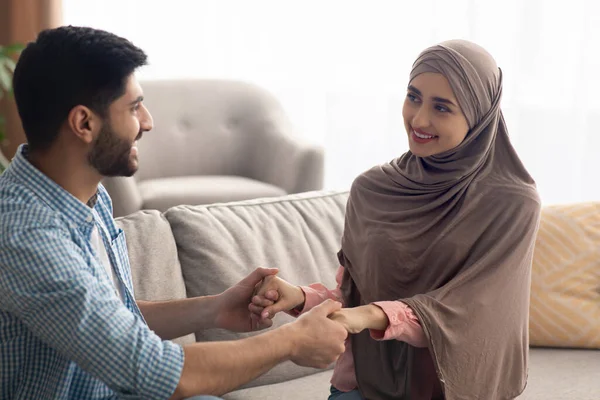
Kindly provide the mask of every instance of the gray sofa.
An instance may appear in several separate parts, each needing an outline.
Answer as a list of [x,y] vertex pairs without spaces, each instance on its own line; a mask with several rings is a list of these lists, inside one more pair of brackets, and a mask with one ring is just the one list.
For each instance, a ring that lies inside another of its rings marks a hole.
[[[283,278],[298,284],[307,284],[318,281],[333,287],[338,266],[336,256],[342,231],[347,192],[313,192],[302,194],[232,203],[203,206],[177,206],[162,214],[157,211],[141,211],[117,220],[125,231],[131,260],[136,298],[144,300],[162,300],[216,294],[234,284],[257,266],[279,267]],[[530,352],[530,369],[528,387],[520,399],[572,399],[585,400],[600,399],[600,351],[533,348]],[[281,365],[242,388],[224,397],[229,400],[274,400],[327,399],[331,371],[299,367],[288,362]],[[201,332],[178,339],[178,343],[235,339],[249,334],[235,334],[215,329]],[[276,325],[290,322],[291,316],[279,315],[276,319]]]
[[173,206],[184,204],[190,205],[207,204],[281,195],[321,189],[323,184],[324,155],[321,147],[300,140],[278,100],[267,91],[254,85],[237,81],[196,79],[192,80],[169,80],[140,82],[144,92],[144,103],[154,118],[154,129],[144,135],[138,144],[139,154],[139,170],[135,176],[127,178],[119,177],[105,179],[103,183],[113,199],[115,216],[123,216],[142,209],[153,209],[164,211]]

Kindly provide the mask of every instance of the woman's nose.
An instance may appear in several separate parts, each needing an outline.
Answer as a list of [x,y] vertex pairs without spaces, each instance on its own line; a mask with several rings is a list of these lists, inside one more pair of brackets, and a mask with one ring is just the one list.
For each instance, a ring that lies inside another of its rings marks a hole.
[[429,126],[430,125],[430,121],[428,113],[426,109],[426,107],[420,106],[414,115],[412,119],[411,124],[414,128],[425,128]]

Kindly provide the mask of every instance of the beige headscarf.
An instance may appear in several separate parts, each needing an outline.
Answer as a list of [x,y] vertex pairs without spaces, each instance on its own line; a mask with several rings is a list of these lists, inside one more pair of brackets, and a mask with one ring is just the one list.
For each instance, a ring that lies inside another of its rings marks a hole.
[[[540,201],[533,180],[520,161],[509,140],[505,123],[499,106],[502,90],[502,75],[494,60],[484,49],[470,42],[457,40],[442,43],[424,50],[414,64],[409,80],[424,72],[441,73],[447,78],[470,127],[464,141],[456,148],[438,155],[421,158],[409,152],[388,164],[376,167],[359,176],[353,183],[347,207],[345,226],[339,260],[347,268],[341,287],[348,305],[355,306],[386,300],[401,300],[415,310],[429,343],[429,349],[417,349],[399,341],[374,341],[366,330],[351,338],[359,390],[369,400],[406,399],[431,399],[433,387],[440,381],[446,399],[511,399],[519,395],[526,385],[528,356],[528,317],[532,255],[540,214]],[[427,375],[428,367],[436,372]]]

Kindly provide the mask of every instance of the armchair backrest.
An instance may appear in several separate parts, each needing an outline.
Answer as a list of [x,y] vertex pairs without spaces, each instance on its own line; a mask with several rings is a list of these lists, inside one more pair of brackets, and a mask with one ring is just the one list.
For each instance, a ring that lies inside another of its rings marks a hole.
[[278,101],[268,92],[254,85],[236,81],[195,79],[191,80],[140,81],[144,94],[144,102],[154,119],[154,129],[146,134],[138,144],[140,165],[136,180],[196,175],[235,175],[251,177],[261,148],[269,149],[269,141],[276,140],[272,134],[283,129],[273,129],[263,134],[260,126],[289,124]]

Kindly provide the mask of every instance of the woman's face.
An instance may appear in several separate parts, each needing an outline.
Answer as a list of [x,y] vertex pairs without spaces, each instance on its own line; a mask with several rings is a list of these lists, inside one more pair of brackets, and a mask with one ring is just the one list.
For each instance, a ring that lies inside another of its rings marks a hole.
[[448,81],[441,73],[423,73],[416,76],[408,86],[407,93],[403,108],[403,116],[406,130],[409,137],[409,144],[411,152],[417,156],[424,157],[438,154],[454,148],[463,141],[469,130],[468,124],[465,116],[460,108]]

